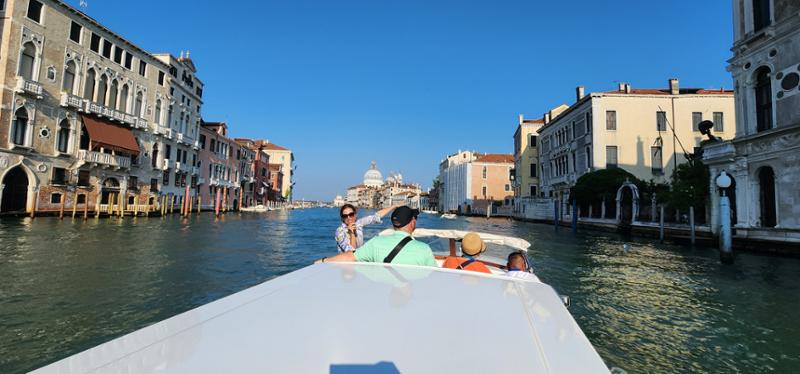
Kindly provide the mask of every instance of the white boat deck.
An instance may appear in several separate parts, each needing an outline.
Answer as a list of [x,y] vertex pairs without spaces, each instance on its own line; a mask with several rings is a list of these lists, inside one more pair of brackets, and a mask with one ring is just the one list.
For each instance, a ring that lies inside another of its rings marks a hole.
[[515,280],[502,276],[447,269],[363,263],[330,263],[310,266],[168,319],[39,369],[34,373],[290,373],[445,373],[600,373],[609,371],[551,287],[545,284]]

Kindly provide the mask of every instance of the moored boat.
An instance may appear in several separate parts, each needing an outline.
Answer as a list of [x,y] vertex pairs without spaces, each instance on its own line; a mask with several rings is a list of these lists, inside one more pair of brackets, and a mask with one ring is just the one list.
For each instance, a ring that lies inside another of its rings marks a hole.
[[445,213],[441,215],[441,218],[446,219],[456,219],[457,217],[457,215],[452,213]]

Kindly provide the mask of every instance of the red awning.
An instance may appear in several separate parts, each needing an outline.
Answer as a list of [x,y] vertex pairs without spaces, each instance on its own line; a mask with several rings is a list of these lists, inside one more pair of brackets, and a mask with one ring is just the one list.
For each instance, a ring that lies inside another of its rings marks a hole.
[[92,144],[98,144],[106,148],[125,153],[137,154],[140,152],[138,144],[131,130],[127,128],[120,126],[106,120],[92,117],[85,115],[81,115],[84,124],[88,132]]

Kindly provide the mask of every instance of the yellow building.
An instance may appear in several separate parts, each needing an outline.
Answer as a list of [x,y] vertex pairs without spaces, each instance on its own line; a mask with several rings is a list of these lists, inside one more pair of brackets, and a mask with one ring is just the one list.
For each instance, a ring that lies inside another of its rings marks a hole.
[[703,138],[697,126],[702,120],[712,120],[715,125],[712,133],[724,139],[732,139],[736,128],[733,91],[720,89],[679,88],[678,79],[670,79],[667,88],[645,89],[633,89],[630,84],[621,83],[617,90],[584,94],[583,86],[576,89],[576,102],[561,113],[545,113],[544,124],[539,131],[541,174],[541,191],[546,196],[567,201],[569,190],[580,176],[593,170],[608,168],[622,168],[642,180],[666,183],[676,166],[687,161],[685,155],[695,153]]

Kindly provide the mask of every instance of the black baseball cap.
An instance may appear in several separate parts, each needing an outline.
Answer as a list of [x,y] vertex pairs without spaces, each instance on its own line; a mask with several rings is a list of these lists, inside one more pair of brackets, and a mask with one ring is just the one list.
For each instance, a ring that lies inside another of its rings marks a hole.
[[411,222],[412,218],[416,218],[419,214],[419,209],[413,209],[407,206],[401,206],[394,210],[391,216],[391,220],[394,227],[398,228],[406,226],[407,224]]

